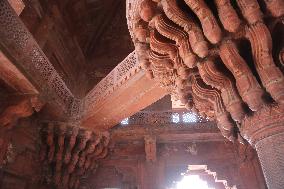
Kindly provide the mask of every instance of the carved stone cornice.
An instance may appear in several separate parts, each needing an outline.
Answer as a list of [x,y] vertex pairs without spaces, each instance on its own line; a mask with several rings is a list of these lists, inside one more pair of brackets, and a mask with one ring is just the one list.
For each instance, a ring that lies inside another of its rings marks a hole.
[[256,112],[251,116],[246,116],[245,118],[242,122],[240,131],[243,137],[248,140],[248,142],[254,146],[255,146],[255,144],[263,139],[268,138],[270,137],[284,132],[284,105],[272,104],[270,105],[266,105],[261,108],[258,112]]

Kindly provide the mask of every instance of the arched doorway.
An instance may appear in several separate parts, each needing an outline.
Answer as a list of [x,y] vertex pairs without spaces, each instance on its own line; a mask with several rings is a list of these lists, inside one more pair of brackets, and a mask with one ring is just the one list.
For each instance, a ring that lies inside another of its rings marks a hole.
[[218,179],[217,173],[208,169],[207,165],[188,165],[188,169],[185,173],[181,173],[181,179],[177,181],[174,181],[172,187],[168,189],[237,189],[237,187],[235,186],[229,186],[226,180],[221,179]]

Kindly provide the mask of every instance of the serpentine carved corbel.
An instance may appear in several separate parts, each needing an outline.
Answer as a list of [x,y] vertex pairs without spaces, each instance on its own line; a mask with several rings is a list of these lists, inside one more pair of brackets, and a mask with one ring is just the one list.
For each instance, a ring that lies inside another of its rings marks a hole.
[[264,103],[262,97],[264,93],[258,82],[245,61],[244,60],[239,54],[237,49],[233,42],[227,41],[220,46],[220,56],[222,60],[225,65],[230,71],[233,74],[236,81],[236,84],[238,91],[244,102],[246,102],[251,110],[255,111],[259,110]]
[[149,60],[151,63],[151,69],[153,73],[154,79],[159,82],[161,86],[165,88],[170,92],[171,92],[174,90],[174,86],[175,80],[177,76],[174,66],[175,63],[172,61],[169,55],[162,55],[155,52],[151,50],[149,54]]
[[225,106],[227,110],[231,115],[234,120],[239,122],[244,118],[245,114],[243,107],[243,103],[237,92],[237,91],[232,80],[222,72],[218,70],[217,65],[211,60],[207,60],[202,63],[199,63],[198,66],[199,72],[201,77],[206,84],[211,86],[221,91],[221,95]]
[[48,146],[49,150],[48,151],[47,159],[48,157],[48,161],[50,164],[53,160],[54,155],[55,151],[54,136],[54,125],[52,123],[48,123],[46,130],[47,134],[46,132],[47,137],[46,138],[46,142]]
[[149,60],[149,54],[150,48],[149,44],[140,42],[137,42],[135,48],[137,55],[138,61],[140,62],[141,66],[146,72],[146,76],[151,79],[153,79],[153,72],[151,68],[151,64]]
[[162,0],[161,3],[166,16],[176,24],[180,26],[187,32],[190,44],[193,51],[195,53],[200,57],[204,57],[207,56],[208,52],[208,44],[205,40],[202,31],[196,23],[179,8],[177,4],[177,0]]
[[68,164],[70,162],[71,156],[72,151],[75,145],[77,136],[79,131],[79,128],[77,127],[69,127],[67,133],[68,138],[69,138],[65,152],[64,157],[64,164]]
[[247,37],[251,44],[252,48],[252,52],[254,60],[255,66],[259,75],[263,85],[270,94],[275,101],[279,102],[284,103],[284,77],[282,73],[279,68],[275,64],[272,55],[272,41],[270,33],[268,29],[264,23],[260,22],[250,26],[247,30]]
[[230,141],[234,141],[236,139],[235,126],[233,122],[230,118],[230,114],[226,111],[222,101],[221,95],[219,91],[208,86],[202,81],[201,77],[197,75],[194,75],[191,77],[192,81],[192,92],[201,99],[203,99],[203,102],[206,102],[206,106],[208,106],[208,102],[210,103],[214,111],[214,115],[216,119],[218,128],[219,128],[224,137],[228,138]]
[[179,67],[182,63],[181,56],[180,58],[178,48],[174,43],[173,45],[172,41],[166,38],[159,34],[156,30],[152,30],[151,32],[150,30],[150,47],[153,51],[158,53],[162,55],[169,55],[170,59],[174,62],[174,66],[175,68]]
[[280,17],[284,15],[284,1],[282,0],[264,0],[264,1],[266,4],[266,6],[269,11],[273,17]]
[[148,22],[156,15],[157,11],[156,7],[157,5],[157,4],[151,0],[144,0],[140,5],[140,7],[139,14],[142,19],[146,22]]
[[206,37],[211,43],[215,44],[220,42],[222,37],[222,33],[221,29],[218,24],[218,23],[213,14],[204,1],[205,0],[185,0],[185,2],[192,10],[197,16],[199,19],[201,23],[204,34]]
[[239,7],[241,10],[242,14],[245,18],[249,24],[253,24],[257,22],[262,22],[263,13],[261,11],[258,3],[257,0],[238,0],[237,2]]
[[197,58],[195,54],[192,51],[187,33],[184,31],[163,15],[160,14],[156,16],[150,21],[154,23],[153,24],[156,30],[162,35],[176,42],[176,46],[177,45],[179,49],[179,53],[185,65],[186,65],[191,68],[195,67]]
[[226,30],[230,32],[236,32],[239,27],[240,27],[241,21],[238,16],[236,12],[232,6],[230,2],[230,0],[215,0],[215,4],[216,4],[218,10],[218,14],[221,22]]

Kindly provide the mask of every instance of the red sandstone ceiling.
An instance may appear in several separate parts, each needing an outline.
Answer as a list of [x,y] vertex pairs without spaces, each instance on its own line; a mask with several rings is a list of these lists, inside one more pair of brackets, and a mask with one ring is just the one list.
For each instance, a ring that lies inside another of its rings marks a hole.
[[[47,56],[60,75],[71,90],[79,96],[83,96],[88,91],[105,76],[134,49],[127,26],[125,8],[125,1],[121,0],[85,0],[81,1],[67,0],[62,1],[46,0],[36,0],[34,1],[24,1],[26,7],[20,16]],[[78,82],[84,83],[78,88]]]

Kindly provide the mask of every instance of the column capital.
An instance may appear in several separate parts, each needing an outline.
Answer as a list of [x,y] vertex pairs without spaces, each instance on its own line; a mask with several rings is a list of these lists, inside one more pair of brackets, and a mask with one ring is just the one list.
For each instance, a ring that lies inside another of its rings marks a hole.
[[270,104],[272,105],[267,105],[263,106],[260,110],[249,116],[246,116],[241,125],[240,131],[243,137],[248,140],[249,143],[253,146],[255,146],[255,144],[263,139],[273,136],[277,134],[282,133],[284,132],[284,105],[276,104]]

